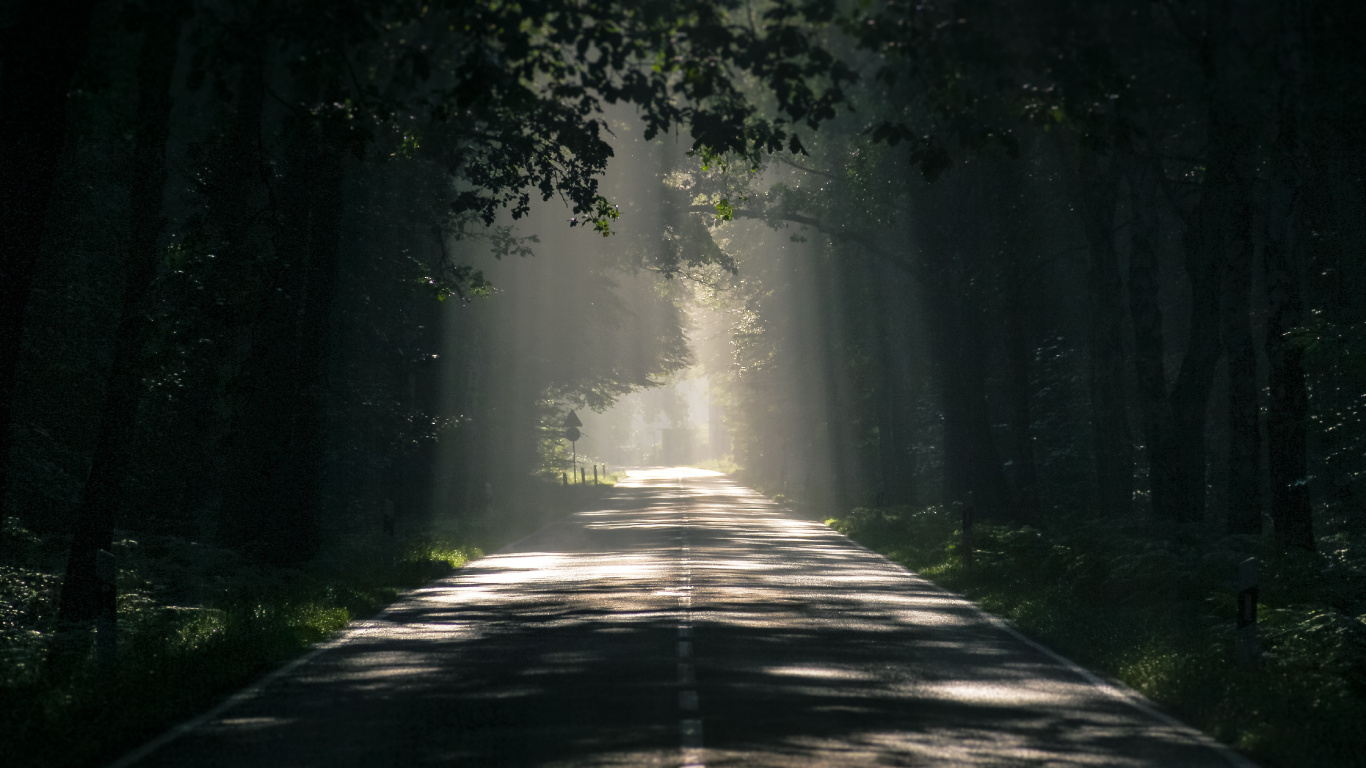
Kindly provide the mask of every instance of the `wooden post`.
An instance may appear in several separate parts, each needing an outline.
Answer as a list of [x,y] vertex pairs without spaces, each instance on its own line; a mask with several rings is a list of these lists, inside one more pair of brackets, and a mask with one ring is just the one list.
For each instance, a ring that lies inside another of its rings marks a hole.
[[568,486],[568,481],[566,473],[562,471],[561,476],[562,481],[562,485],[566,487]]
[[594,484],[597,485],[599,484],[598,465],[594,463],[593,467],[594,471]]
[[1240,666],[1247,669],[1254,669],[1258,667],[1260,653],[1257,628],[1258,577],[1256,557],[1249,557],[1237,566],[1237,629],[1236,646],[1237,660]]
[[580,484],[586,484],[586,469],[581,467],[579,469],[579,480]]

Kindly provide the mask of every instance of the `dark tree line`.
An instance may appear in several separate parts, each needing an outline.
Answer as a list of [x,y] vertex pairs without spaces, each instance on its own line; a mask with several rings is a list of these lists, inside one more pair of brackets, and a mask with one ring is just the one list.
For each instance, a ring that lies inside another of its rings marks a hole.
[[[31,529],[73,537],[60,608],[66,625],[113,614],[115,594],[97,587],[96,553],[110,549],[117,527],[178,531],[276,563],[301,563],[370,495],[413,510],[470,496],[468,488],[431,499],[438,436],[463,446],[456,454],[526,472],[536,461],[539,419],[501,418],[489,398],[512,397],[502,412],[533,413],[546,398],[602,404],[685,361],[678,320],[661,316],[654,347],[616,360],[609,350],[572,371],[533,370],[513,389],[479,371],[509,365],[489,323],[451,327],[448,308],[491,291],[473,252],[520,260],[532,249],[507,226],[547,200],[564,201],[573,225],[610,235],[620,208],[597,187],[613,151],[603,111],[612,104],[633,104],[646,142],[679,129],[693,136],[692,150],[749,157],[801,144],[794,129],[830,117],[849,72],[800,33],[803,11],[777,2],[757,26],[730,3],[382,3],[114,0],[88,3],[23,2],[3,21],[0,148],[0,340],[0,503]],[[715,253],[648,252],[638,264],[670,272]],[[762,114],[743,91],[746,72],[767,85],[778,111]],[[442,398],[442,378],[467,381],[464,395]],[[446,348],[462,350],[465,360],[437,361]]]
[[[640,299],[639,272],[717,271],[735,315],[732,397],[739,462],[768,483],[822,493],[830,503],[926,504],[971,498],[985,515],[1024,523],[1058,507],[1186,524],[1217,517],[1229,534],[1259,534],[1265,516],[1283,547],[1314,549],[1316,509],[1354,510],[1362,454],[1363,222],[1363,12],[1347,1],[888,3],[841,9],[830,3],[381,3],[113,0],[95,3],[20,3],[3,24],[0,147],[0,503],[32,529],[72,536],[61,611],[70,624],[111,613],[114,595],[96,589],[96,558],[123,525],[182,531],[278,564],[307,561],[333,529],[387,500],[414,514],[446,503],[468,508],[494,471],[525,472],[541,457],[557,403],[598,407],[688,362],[674,296]],[[569,233],[621,229],[619,200],[598,185],[614,154],[671,186],[631,189],[644,225],[621,272],[595,272],[567,246],[562,280],[591,272],[588,311],[505,265],[539,248],[509,226],[563,201]],[[720,248],[705,227],[745,219],[791,230],[781,252],[756,232]],[[461,316],[450,308],[496,291],[499,278],[539,297]],[[580,343],[585,327],[605,329],[573,366],[547,364],[541,342]],[[553,307],[562,320],[525,335],[516,318]],[[626,143],[603,115],[626,107],[640,137]],[[656,145],[672,132],[689,136],[686,162]],[[618,329],[639,318],[635,349]]]
[[[814,156],[797,164],[772,163],[767,190],[706,178],[715,199],[747,198],[733,214],[803,231],[812,241],[802,262],[824,271],[819,299],[766,272],[747,300],[757,308],[785,297],[800,309],[800,322],[763,311],[767,334],[741,329],[735,397],[757,406],[782,389],[780,410],[820,401],[824,450],[801,452],[779,426],[754,414],[744,458],[772,482],[816,475],[838,455],[859,456],[858,483],[816,482],[842,504],[966,500],[993,517],[1027,521],[1045,507],[1085,507],[1106,515],[1149,514],[1155,519],[1185,524],[1215,517],[1230,534],[1259,534],[1266,516],[1281,546],[1315,549],[1314,498],[1336,509],[1355,509],[1360,435],[1360,367],[1362,215],[1362,17],[1357,5],[1340,2],[1069,3],[1041,1],[1003,7],[989,3],[886,3],[850,16],[845,55],[868,73],[851,98],[861,108],[808,145]],[[845,372],[839,388],[800,377],[803,354],[784,346],[788,328],[817,347],[825,365]],[[747,363],[757,355],[773,376]]]

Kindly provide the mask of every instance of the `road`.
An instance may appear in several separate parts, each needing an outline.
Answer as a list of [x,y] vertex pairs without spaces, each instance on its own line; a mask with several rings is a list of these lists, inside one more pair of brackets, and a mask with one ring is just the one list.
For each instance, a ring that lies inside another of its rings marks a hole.
[[973,607],[814,521],[802,520],[713,472],[673,469],[634,472],[599,509],[584,511],[416,592],[332,644],[119,762],[121,766],[616,766],[1250,766],[1245,761],[1062,660],[1018,637]]

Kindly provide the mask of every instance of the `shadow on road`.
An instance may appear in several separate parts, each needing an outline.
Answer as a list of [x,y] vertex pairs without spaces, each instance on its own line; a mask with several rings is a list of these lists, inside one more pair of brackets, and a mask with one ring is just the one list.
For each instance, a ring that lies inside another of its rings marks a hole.
[[[711,474],[681,478],[662,472],[635,476],[597,509],[584,511],[412,595],[335,650],[325,653],[248,701],[150,756],[146,765],[623,765],[679,765],[680,717],[701,719],[707,765],[1020,765],[1194,766],[1226,764],[1215,752],[1196,744],[1189,733],[1155,722],[982,619],[973,607],[857,546],[819,523],[791,518],[762,497]],[[679,712],[678,631],[689,592],[699,710],[689,716]]]

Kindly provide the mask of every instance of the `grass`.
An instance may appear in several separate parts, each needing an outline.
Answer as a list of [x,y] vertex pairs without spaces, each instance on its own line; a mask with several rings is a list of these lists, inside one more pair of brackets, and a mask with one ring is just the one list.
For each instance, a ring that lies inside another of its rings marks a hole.
[[740,469],[731,456],[729,455],[719,458],[713,458],[690,465],[696,468],[700,469],[716,471],[726,474],[732,474],[736,472]]
[[[335,537],[317,559],[299,568],[272,567],[231,552],[180,538],[126,532],[117,546],[119,647],[114,677],[103,676],[95,665],[92,633],[63,639],[65,654],[51,654],[58,640],[53,630],[64,543],[25,531],[13,517],[5,521],[0,540],[7,557],[0,567],[0,753],[6,766],[78,767],[107,761],[226,696],[336,633],[352,620],[372,616],[407,590],[452,572],[470,560],[529,533],[610,490],[611,485],[563,487],[533,481],[503,508],[478,521],[454,520],[389,537]],[[53,658],[72,659],[58,665]]]
[[[1075,518],[1055,519],[1040,528],[975,525],[974,564],[965,565],[955,513],[944,508],[855,509],[849,516],[828,521],[836,529],[1001,616],[1032,637],[1087,666],[1128,684],[1186,721],[1273,767],[1366,766],[1366,587],[1366,551],[1359,538],[1342,531],[1323,538],[1323,552],[1277,552],[1257,538],[1215,536],[1203,530],[1155,531],[1140,524]],[[1261,561],[1260,628],[1263,653],[1258,670],[1244,670],[1234,662],[1235,566],[1251,553]]]

